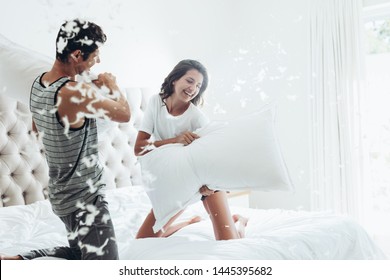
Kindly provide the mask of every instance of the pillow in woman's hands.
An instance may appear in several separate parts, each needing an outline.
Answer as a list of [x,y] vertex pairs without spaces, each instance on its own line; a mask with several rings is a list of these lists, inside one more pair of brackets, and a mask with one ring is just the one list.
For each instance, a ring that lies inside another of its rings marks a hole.
[[201,137],[185,147],[180,144],[166,145],[154,150],[139,158],[147,191],[151,201],[156,219],[154,230],[158,231],[171,217],[191,203],[199,200],[201,196],[198,191],[201,186],[207,184],[211,189],[228,190],[248,189],[261,191],[282,190],[288,191],[292,189],[292,184],[279,145],[275,132],[274,121],[275,112],[274,107],[268,106],[258,112],[232,120],[224,122],[213,122],[196,132]]

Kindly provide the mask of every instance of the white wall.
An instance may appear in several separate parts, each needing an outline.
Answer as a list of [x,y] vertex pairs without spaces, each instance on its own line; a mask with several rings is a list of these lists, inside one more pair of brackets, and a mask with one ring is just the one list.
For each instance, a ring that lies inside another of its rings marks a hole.
[[374,6],[379,5],[386,4],[390,3],[390,1],[388,0],[363,0],[362,2],[364,7]]
[[[158,89],[165,76],[178,61],[184,58],[198,59],[206,65],[209,71],[211,78],[204,109],[211,118],[226,119],[255,110],[269,102],[278,102],[277,128],[283,152],[296,188],[295,194],[279,193],[251,193],[250,206],[262,208],[310,208],[310,194],[309,185],[310,179],[308,117],[308,96],[307,87],[309,76],[307,72],[308,66],[308,16],[309,0],[240,0],[186,0],[142,0],[115,0],[105,1],[69,0],[65,1],[33,0],[28,1],[16,0],[10,1],[0,0],[2,10],[0,20],[0,33],[19,44],[48,55],[54,57],[54,42],[59,27],[63,20],[80,17],[94,21],[103,27],[108,36],[108,41],[101,51],[102,62],[95,71],[110,71],[115,73],[121,86],[149,86]],[[243,139],[243,144],[249,144],[251,139]]]

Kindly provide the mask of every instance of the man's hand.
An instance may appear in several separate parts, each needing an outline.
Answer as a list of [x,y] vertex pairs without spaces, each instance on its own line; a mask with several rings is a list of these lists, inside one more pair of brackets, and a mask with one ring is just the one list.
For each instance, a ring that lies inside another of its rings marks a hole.
[[92,80],[92,81],[97,87],[101,88],[103,85],[110,89],[114,88],[112,87],[117,87],[116,81],[116,77],[110,73],[107,73],[107,72],[98,75],[97,79]]

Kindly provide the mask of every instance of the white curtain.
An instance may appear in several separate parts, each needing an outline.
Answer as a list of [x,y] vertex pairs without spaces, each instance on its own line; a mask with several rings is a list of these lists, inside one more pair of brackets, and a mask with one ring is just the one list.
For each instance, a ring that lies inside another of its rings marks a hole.
[[364,154],[361,116],[363,103],[363,75],[364,47],[362,43],[362,21],[361,17],[362,5],[361,0],[312,0],[310,18],[311,67],[310,90],[311,121],[312,165],[314,169],[312,180],[312,210],[325,210],[349,215],[360,220],[364,202],[363,198],[364,174]]

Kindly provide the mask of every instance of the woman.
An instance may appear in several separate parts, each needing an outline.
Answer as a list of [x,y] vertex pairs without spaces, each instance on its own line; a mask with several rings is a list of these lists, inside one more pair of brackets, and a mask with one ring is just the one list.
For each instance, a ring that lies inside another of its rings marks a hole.
[[[193,131],[207,124],[209,120],[196,105],[201,103],[202,96],[208,85],[208,76],[207,71],[203,65],[197,61],[193,60],[184,60],[179,62],[165,79],[162,85],[160,94],[151,97],[142,122],[137,138],[134,151],[137,156],[143,155],[155,147],[159,147],[167,144],[178,143],[185,145],[189,145],[199,137]],[[225,191],[212,191],[206,186],[202,186],[199,191],[203,195],[202,200],[205,208],[209,215],[212,222],[216,240],[221,240],[234,239],[243,237],[244,233],[242,229],[246,226],[247,220],[239,215],[231,215]],[[187,225],[200,221],[200,217],[195,217],[185,222],[173,225],[173,223],[182,211],[177,214],[159,231],[155,234],[152,228],[156,220],[152,209],[139,230],[136,238],[157,237],[167,237]],[[236,230],[235,221],[240,223],[240,231]]]

